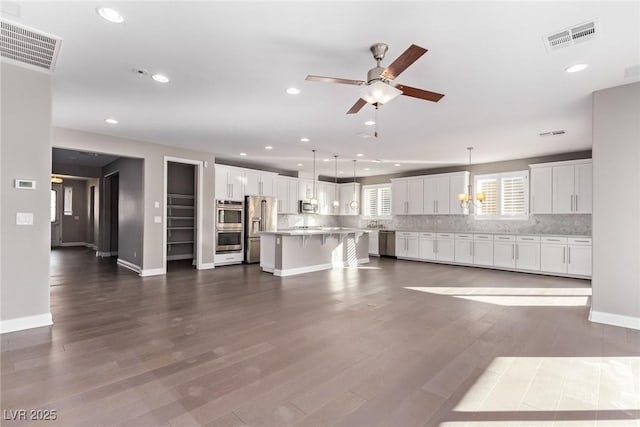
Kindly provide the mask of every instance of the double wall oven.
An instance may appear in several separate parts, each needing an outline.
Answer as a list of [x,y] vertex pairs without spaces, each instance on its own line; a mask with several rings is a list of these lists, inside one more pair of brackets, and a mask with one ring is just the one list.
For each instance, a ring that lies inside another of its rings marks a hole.
[[217,254],[238,252],[242,252],[243,248],[243,221],[244,213],[243,202],[235,201],[226,201],[218,200],[216,203],[216,237],[215,241]]

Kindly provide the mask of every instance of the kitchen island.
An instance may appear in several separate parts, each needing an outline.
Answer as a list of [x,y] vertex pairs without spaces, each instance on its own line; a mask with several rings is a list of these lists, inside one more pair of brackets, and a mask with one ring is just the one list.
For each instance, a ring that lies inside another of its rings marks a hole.
[[369,262],[369,234],[370,230],[362,229],[334,227],[326,227],[317,229],[292,229],[261,233],[260,265],[263,271],[270,272],[277,276],[287,276],[328,269],[355,266]]

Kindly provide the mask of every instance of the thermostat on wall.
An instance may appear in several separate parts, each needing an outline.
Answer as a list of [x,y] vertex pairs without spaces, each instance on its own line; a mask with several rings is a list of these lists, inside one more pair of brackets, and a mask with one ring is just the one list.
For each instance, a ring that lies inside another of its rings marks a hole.
[[19,179],[15,179],[15,188],[18,189],[30,189],[34,190],[36,187],[36,181],[34,180]]

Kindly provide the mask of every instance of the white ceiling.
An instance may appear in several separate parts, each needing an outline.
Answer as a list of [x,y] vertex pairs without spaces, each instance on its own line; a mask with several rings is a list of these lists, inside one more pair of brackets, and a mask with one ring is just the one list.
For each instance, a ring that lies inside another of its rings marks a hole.
[[92,167],[102,167],[120,158],[119,157],[106,154],[65,149],[53,148],[52,151],[52,163],[57,164],[71,164]]
[[[467,162],[466,146],[474,146],[474,163],[487,162],[587,149],[591,147],[591,91],[638,81],[638,77],[624,78],[625,69],[640,63],[640,2],[364,2],[105,2],[20,2],[20,17],[4,17],[64,38],[53,80],[53,124],[60,126],[202,150],[222,157],[306,172],[311,171],[311,148],[318,149],[318,160],[340,155],[340,170],[350,177],[355,153],[361,153],[357,175],[372,175]],[[368,48],[374,42],[385,42],[391,47],[382,65],[387,65],[414,42],[430,51],[397,78],[395,82],[447,94],[438,104],[402,96],[381,107],[378,116],[380,138],[364,139],[356,134],[371,131],[363,122],[374,117],[374,108],[366,105],[357,116],[344,114],[358,98],[358,87],[304,81],[306,74],[365,79],[367,70],[375,65]],[[542,36],[598,17],[601,31],[595,39],[548,54]],[[115,8],[126,18],[123,24],[107,23],[95,13],[98,5]],[[165,86],[132,73],[134,67],[167,74],[172,80]],[[568,75],[563,69],[577,63],[589,63],[588,70]],[[333,162],[318,162],[318,172],[333,176]],[[537,133],[564,128],[566,135],[542,138]],[[284,94],[289,85],[302,89],[298,96]],[[121,122],[114,127],[102,121],[111,115]],[[312,142],[298,141],[307,136]]]

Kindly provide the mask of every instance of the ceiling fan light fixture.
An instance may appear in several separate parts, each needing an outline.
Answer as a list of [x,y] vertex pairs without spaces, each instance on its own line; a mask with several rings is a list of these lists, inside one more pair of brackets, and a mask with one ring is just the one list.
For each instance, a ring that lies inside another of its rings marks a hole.
[[360,97],[369,104],[386,104],[404,92],[388,84],[381,81],[378,81],[366,86],[361,89]]

